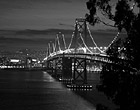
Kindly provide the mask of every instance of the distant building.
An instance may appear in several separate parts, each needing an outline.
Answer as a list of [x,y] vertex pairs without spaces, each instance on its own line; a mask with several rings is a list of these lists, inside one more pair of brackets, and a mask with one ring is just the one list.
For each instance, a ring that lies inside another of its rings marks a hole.
[[27,57],[26,60],[26,67],[28,68],[32,68],[32,62],[33,62],[31,57]]

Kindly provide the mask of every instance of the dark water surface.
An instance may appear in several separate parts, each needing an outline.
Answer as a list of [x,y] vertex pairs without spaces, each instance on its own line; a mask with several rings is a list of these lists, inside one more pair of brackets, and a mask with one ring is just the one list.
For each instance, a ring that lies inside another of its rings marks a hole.
[[0,110],[95,110],[95,109],[94,105],[90,103],[85,99],[78,95],[74,92],[69,90],[63,86],[64,85],[57,81],[53,78],[46,72],[38,71],[0,71]]

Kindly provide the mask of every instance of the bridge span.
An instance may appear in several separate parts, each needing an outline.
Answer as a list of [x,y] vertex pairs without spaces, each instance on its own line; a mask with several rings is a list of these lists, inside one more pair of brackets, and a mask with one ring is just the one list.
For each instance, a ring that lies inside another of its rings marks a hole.
[[[102,48],[98,47],[95,41],[92,36],[87,23],[85,19],[81,18],[75,20],[75,28],[71,38],[71,40],[68,46],[66,46],[66,43],[64,35],[61,32],[56,35],[56,38],[54,43],[49,43],[48,45],[46,58],[44,59],[45,65],[47,68],[48,72],[50,72],[50,74],[56,77],[60,80],[69,80],[67,87],[74,88],[92,88],[92,86],[87,83],[87,77],[88,71],[96,71],[100,72],[102,69],[102,65],[105,63],[119,65],[124,65],[125,61],[122,59],[121,58],[116,60],[117,59],[110,58],[110,56],[106,55],[106,51],[118,37],[119,33],[117,34],[113,40],[106,48]],[[94,45],[92,47],[88,45],[90,43],[86,41],[88,36]],[[60,40],[61,37],[61,42]]]

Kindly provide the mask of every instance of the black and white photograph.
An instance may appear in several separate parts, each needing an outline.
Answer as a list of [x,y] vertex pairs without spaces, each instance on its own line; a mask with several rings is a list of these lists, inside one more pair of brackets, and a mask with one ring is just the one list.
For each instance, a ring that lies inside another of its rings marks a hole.
[[0,110],[140,110],[140,33],[140,0],[0,0]]

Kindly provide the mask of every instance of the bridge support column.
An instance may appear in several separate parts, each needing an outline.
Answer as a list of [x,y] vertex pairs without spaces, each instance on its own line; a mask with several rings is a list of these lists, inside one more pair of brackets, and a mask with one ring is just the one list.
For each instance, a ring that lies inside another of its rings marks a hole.
[[65,57],[65,55],[63,52],[62,63],[62,77],[58,80],[66,84],[71,84],[72,82],[72,58],[68,57]]
[[74,65],[73,78],[73,84],[80,85],[88,84],[87,83],[87,68],[86,70],[87,64],[86,59],[82,59],[74,58]]
[[54,73],[53,61],[51,60],[46,62],[47,64],[47,72],[52,74],[53,73]]
[[61,78],[62,76],[62,58],[59,58],[55,60],[55,77],[57,78]]
[[67,57],[63,57],[63,66],[62,79],[72,79],[72,59]]

